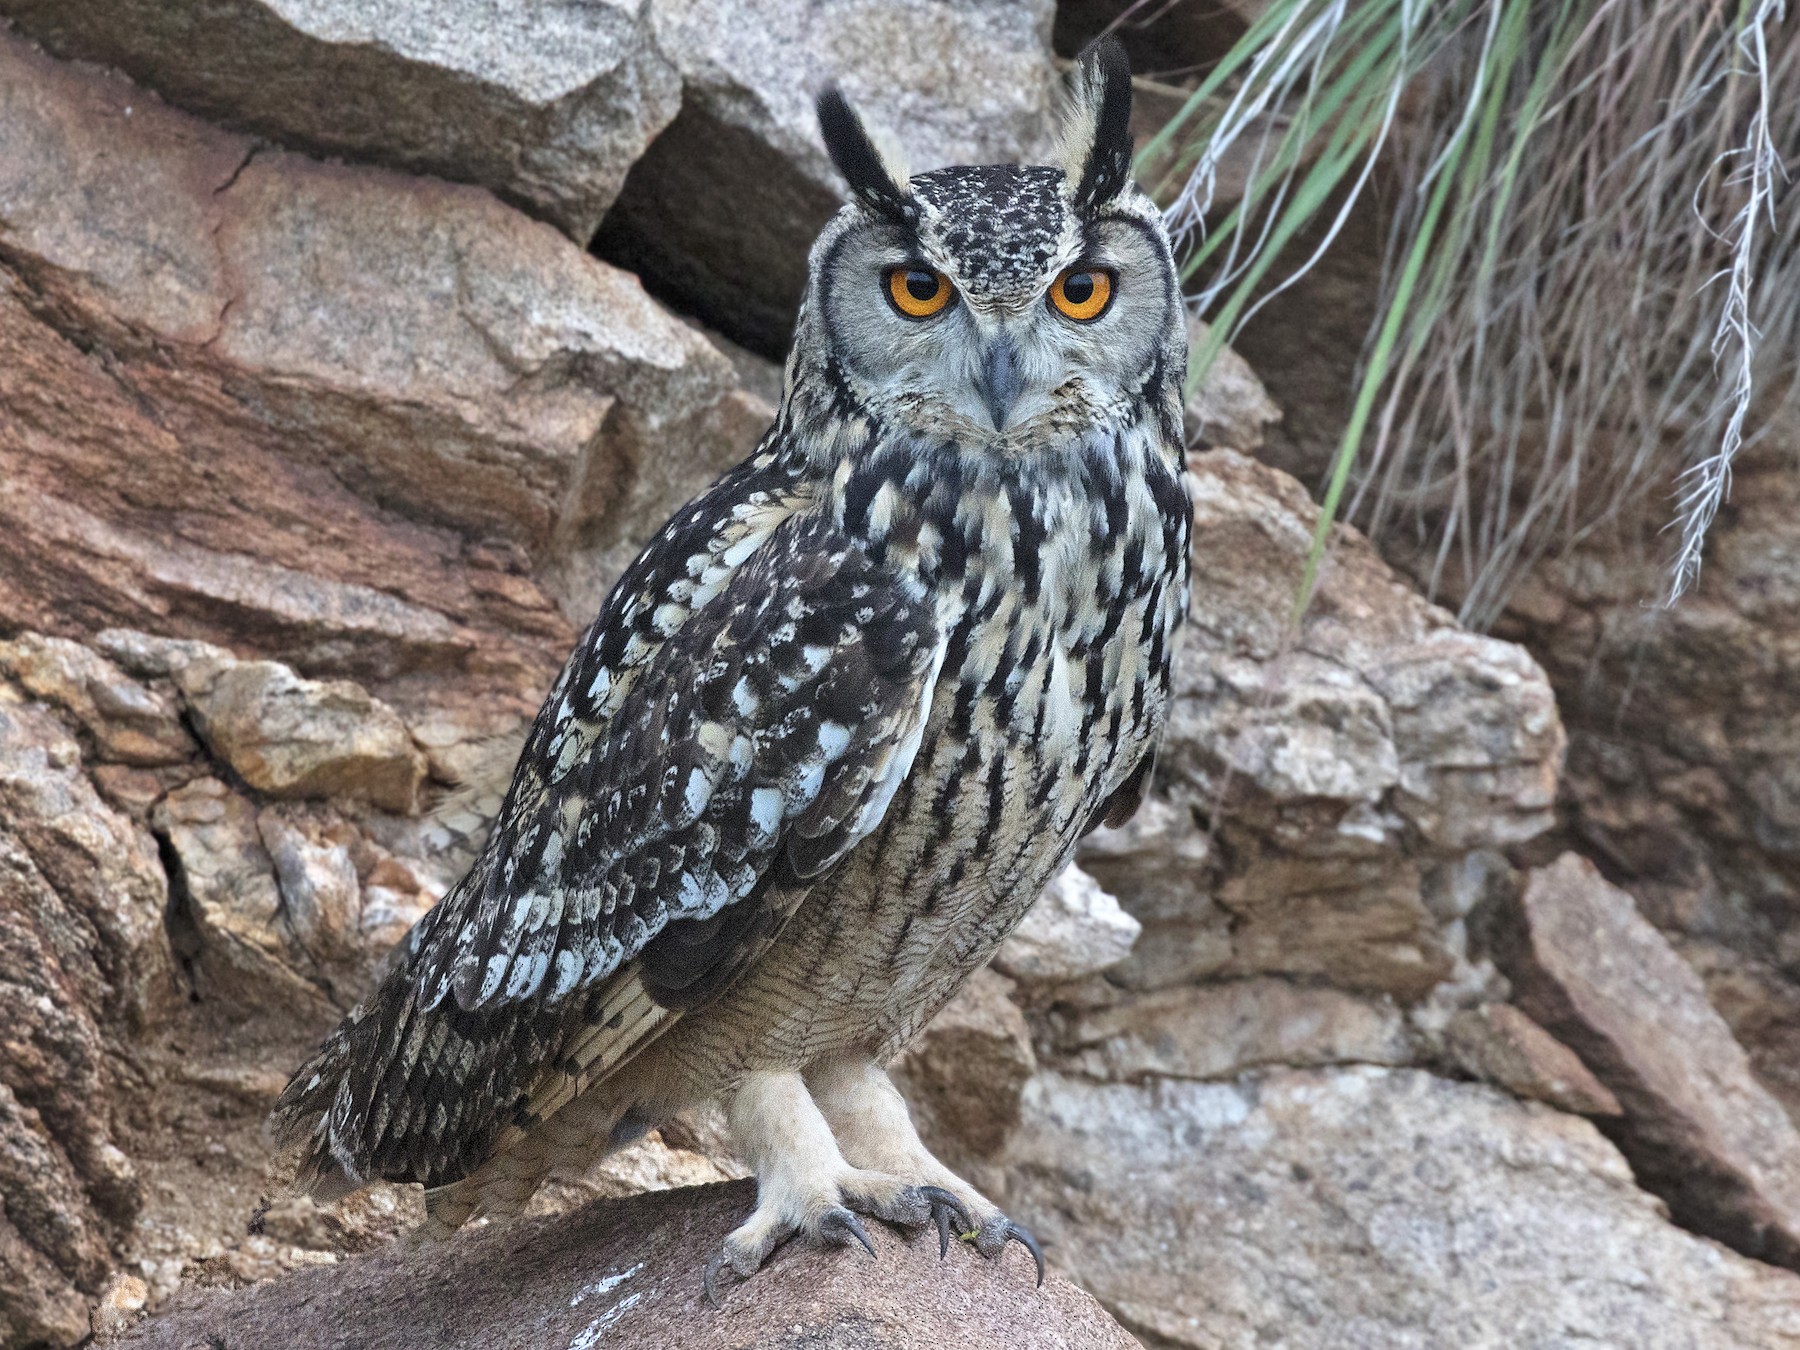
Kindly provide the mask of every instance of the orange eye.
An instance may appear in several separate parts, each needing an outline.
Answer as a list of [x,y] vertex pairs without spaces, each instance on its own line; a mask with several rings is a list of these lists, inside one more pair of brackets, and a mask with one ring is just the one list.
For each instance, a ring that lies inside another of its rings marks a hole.
[[1112,273],[1101,270],[1072,269],[1062,273],[1051,286],[1049,296],[1052,305],[1058,312],[1073,320],[1084,322],[1098,318],[1108,307],[1112,298],[1114,285]]
[[892,269],[886,275],[886,286],[890,300],[902,315],[916,319],[928,318],[942,311],[948,304],[954,293],[951,283],[943,274],[930,269],[901,267]]

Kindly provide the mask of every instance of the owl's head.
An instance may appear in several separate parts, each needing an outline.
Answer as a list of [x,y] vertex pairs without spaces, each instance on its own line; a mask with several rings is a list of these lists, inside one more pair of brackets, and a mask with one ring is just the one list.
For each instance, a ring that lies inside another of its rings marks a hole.
[[1057,165],[954,167],[909,177],[894,149],[872,131],[835,89],[818,100],[824,141],[854,197],[823,232],[815,249],[791,368],[800,379],[813,372],[857,410],[922,434],[1005,450],[1024,449],[1119,420],[1130,410],[1172,405],[1184,374],[1185,346],[1177,275],[1159,211],[1130,181],[1130,79],[1124,51],[1110,39],[1088,48],[1074,70]]

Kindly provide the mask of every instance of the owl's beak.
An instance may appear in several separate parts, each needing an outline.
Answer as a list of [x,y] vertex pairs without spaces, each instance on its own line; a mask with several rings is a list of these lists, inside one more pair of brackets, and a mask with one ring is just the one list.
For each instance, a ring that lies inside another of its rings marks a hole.
[[989,413],[996,431],[1005,431],[1011,411],[1022,389],[1017,353],[1009,337],[1002,333],[995,338],[987,351],[975,383],[977,391]]

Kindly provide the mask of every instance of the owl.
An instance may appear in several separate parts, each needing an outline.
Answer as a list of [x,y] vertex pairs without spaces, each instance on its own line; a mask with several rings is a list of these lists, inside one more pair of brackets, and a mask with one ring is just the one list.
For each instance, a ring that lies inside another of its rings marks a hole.
[[423,1183],[429,1236],[521,1209],[548,1172],[582,1166],[687,1106],[716,1100],[758,1185],[754,1210],[703,1266],[709,1296],[723,1273],[747,1279],[786,1238],[870,1246],[864,1219],[937,1227],[942,1255],[953,1231],[988,1258],[1018,1240],[1044,1266],[1032,1236],[927,1150],[883,1067],[996,949],[1087,830],[1126,819],[1143,795],[1169,700],[1171,646],[1187,606],[1189,510],[1181,433],[1186,347],[1178,280],[1160,213],[1130,181],[1130,76],[1119,47],[1103,42],[1075,66],[1057,164],[954,167],[914,175],[835,90],[818,100],[823,140],[852,194],[815,243],[777,418],[750,457],[673,516],[618,582],[541,708],[483,854],[405,940],[382,981],[289,1082],[272,1120],[314,1194],[327,1199],[380,1179]]

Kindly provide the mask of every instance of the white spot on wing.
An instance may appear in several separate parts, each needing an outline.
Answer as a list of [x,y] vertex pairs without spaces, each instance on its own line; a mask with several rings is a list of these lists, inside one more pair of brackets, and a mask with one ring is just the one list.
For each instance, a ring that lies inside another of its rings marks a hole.
[[713,785],[703,768],[697,767],[691,771],[684,794],[684,806],[689,815],[696,817],[704,810],[712,795]]
[[849,744],[851,734],[849,728],[843,724],[831,721],[822,721],[818,728],[818,740],[820,747],[828,761],[834,761],[840,757]]
[[783,817],[784,797],[778,789],[764,787],[753,790],[750,800],[750,820],[756,831],[758,845],[765,845],[773,840]]
[[562,950],[557,953],[554,961],[555,979],[549,995],[551,999],[559,999],[569,993],[579,981],[584,965],[581,954],[572,950]]
[[478,997],[478,1002],[486,1002],[497,992],[505,973],[509,958],[506,953],[499,953],[489,957],[481,988]]
[[792,792],[796,810],[812,802],[817,796],[822,786],[825,767],[822,763],[810,763],[795,782]]
[[746,678],[740,677],[732,690],[732,700],[735,710],[744,717],[754,716],[760,702],[758,696]]

